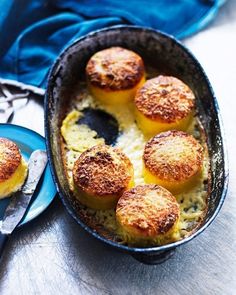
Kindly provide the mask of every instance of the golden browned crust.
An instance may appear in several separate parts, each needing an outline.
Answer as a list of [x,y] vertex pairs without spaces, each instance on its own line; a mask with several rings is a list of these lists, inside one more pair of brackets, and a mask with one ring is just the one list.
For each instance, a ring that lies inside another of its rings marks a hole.
[[74,165],[73,172],[73,177],[75,185],[82,190],[87,193],[93,195],[103,196],[110,195],[119,195],[123,193],[124,189],[127,189],[129,183],[132,178],[133,174],[133,167],[130,161],[124,153],[120,149],[105,145],[98,145],[89,149],[83,153],[81,155],[77,160]]
[[162,180],[173,181],[184,181],[188,179],[199,171],[202,165],[203,161],[203,148],[197,140],[193,136],[181,131],[172,130],[165,132],[159,134],[150,139],[145,146],[143,157],[145,167],[153,174]]
[[144,65],[142,59],[139,55],[132,51],[119,47],[112,47],[107,49],[99,51],[92,56],[88,62],[86,68],[86,74],[89,82],[93,85],[108,91],[113,90],[123,90],[132,88],[138,84],[144,75]]
[[145,237],[156,237],[157,235],[166,233],[171,229],[179,217],[180,213],[179,206],[174,196],[164,188],[157,185],[140,185],[124,193],[118,201],[116,209],[116,215],[120,224],[126,229],[136,232]]
[[159,121],[165,123],[173,123],[178,121],[186,117],[190,114],[194,107],[195,103],[195,98],[193,93],[189,87],[177,78],[169,76],[163,76],[161,75],[157,77],[149,80],[138,91],[135,97],[135,103],[138,110],[145,116],[150,119]]
[[20,164],[21,162],[21,155],[19,149],[15,143],[5,138],[0,138],[0,182],[2,182],[10,178],[12,175],[16,170]]

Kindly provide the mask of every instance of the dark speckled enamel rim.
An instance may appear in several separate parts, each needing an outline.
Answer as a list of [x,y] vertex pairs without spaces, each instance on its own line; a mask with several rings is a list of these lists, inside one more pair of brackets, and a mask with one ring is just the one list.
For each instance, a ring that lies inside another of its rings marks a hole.
[[[133,255],[138,254],[157,255],[169,250],[173,250],[177,247],[190,241],[206,229],[213,221],[219,212],[223,204],[227,192],[229,175],[228,168],[228,159],[226,149],[226,145],[224,131],[222,121],[217,101],[210,83],[201,65],[191,52],[181,43],[173,37],[160,31],[146,27],[123,25],[119,25],[95,31],[78,39],[63,51],[61,55],[56,60],[51,69],[48,80],[48,85],[45,100],[45,126],[46,142],[50,166],[55,183],[61,199],[67,210],[80,225],[84,229],[93,236],[99,240],[117,249]],[[77,217],[74,209],[67,201],[65,197],[57,175],[53,161],[53,157],[50,145],[50,140],[49,120],[47,115],[49,112],[49,106],[48,102],[50,90],[52,86],[49,79],[54,76],[57,69],[60,64],[61,59],[74,44],[82,42],[91,36],[99,35],[99,33],[118,29],[128,29],[136,31],[148,31],[171,40],[184,51],[186,52],[200,70],[207,83],[212,94],[214,106],[217,113],[223,146],[224,168],[224,183],[220,200],[217,207],[214,212],[214,213],[205,224],[189,237],[173,243],[157,247],[143,248],[128,247],[108,240],[94,231],[85,224]]]

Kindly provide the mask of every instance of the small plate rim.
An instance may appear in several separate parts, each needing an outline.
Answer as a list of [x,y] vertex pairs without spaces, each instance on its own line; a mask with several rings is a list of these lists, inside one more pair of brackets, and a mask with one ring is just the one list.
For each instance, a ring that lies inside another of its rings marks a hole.
[[[38,199],[40,195],[38,196],[33,200],[32,201],[27,209],[26,213],[22,220],[18,225],[17,227],[21,227],[26,224],[33,220],[46,210],[55,198],[57,192],[55,184],[52,177],[50,169],[49,163],[48,161],[44,174],[46,178],[45,179],[41,185],[43,187],[48,184],[50,185],[46,187],[49,192],[48,196],[50,197],[45,198],[46,202],[40,205],[40,202],[35,208],[31,208],[36,200]],[[41,143],[46,152],[46,145],[45,138],[41,135],[35,131],[25,127],[19,125],[13,124],[4,123],[0,123],[0,131],[3,128],[11,129],[16,131],[20,131],[20,133],[22,133],[17,136],[11,136],[11,134],[9,131],[9,136],[5,136],[0,135],[0,137],[5,137],[13,141],[17,141],[18,137],[19,139],[23,132],[25,135],[29,135],[29,134],[33,137],[37,137],[37,138]],[[21,141],[32,150],[34,150],[34,148],[32,148],[32,143],[30,144],[26,142],[27,141],[21,138]],[[1,198],[0,203],[1,205],[1,201],[6,200]],[[22,151],[23,153],[27,153],[28,154],[27,152]],[[42,189],[40,186],[40,191],[42,191]],[[10,201],[10,196],[9,199]]]

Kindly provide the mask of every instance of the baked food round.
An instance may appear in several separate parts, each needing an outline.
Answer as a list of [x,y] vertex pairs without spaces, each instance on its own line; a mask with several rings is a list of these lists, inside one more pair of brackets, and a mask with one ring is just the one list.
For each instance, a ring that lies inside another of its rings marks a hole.
[[145,242],[154,243],[157,238],[169,234],[174,231],[177,225],[180,214],[179,206],[174,196],[164,188],[160,186],[152,184],[146,185],[139,185],[125,192],[118,201],[116,209],[116,215],[117,221],[124,235],[129,236],[129,243],[138,244]]
[[23,184],[27,175],[28,167],[27,169],[27,164],[21,155],[20,151],[18,147],[15,143],[10,140],[6,138],[0,138],[0,198],[4,198],[9,196],[13,193],[19,190]]
[[130,50],[119,47],[110,47],[112,48],[105,49],[98,52],[93,55],[88,62],[86,68],[86,73],[89,89],[94,96],[101,101],[107,104],[118,104],[125,103],[133,99],[137,90],[145,81],[145,73],[143,59],[137,54]]
[[187,128],[193,116],[193,112],[195,103],[195,98],[193,93],[189,87],[177,78],[170,76],[165,76],[161,75],[157,77],[149,80],[137,91],[135,98],[135,113],[137,122],[140,128],[144,133],[152,135],[165,131],[175,129],[185,131]]
[[105,145],[96,145],[82,153],[75,163],[73,169],[73,178],[76,191],[76,195],[82,204],[94,209],[110,209],[115,207],[118,199],[124,191],[131,187],[133,183],[133,166],[128,158],[120,149]]
[[155,183],[164,187],[173,193],[177,193],[186,190],[195,185],[201,173],[203,161],[203,148],[197,140],[193,136],[181,131],[172,130],[158,134],[149,140],[145,146],[143,155],[144,169],[144,178],[147,183]]

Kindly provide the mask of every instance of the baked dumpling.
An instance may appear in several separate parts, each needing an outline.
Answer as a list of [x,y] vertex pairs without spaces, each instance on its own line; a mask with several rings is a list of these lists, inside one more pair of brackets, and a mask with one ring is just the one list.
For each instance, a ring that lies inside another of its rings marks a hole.
[[152,184],[146,185],[139,185],[125,192],[118,201],[116,209],[116,215],[117,221],[121,229],[122,235],[125,236],[128,243],[137,245],[148,244],[155,244],[157,240],[161,240],[167,235],[170,237],[177,227],[180,214],[179,206],[174,196],[164,188],[160,186]]
[[94,97],[106,104],[119,104],[126,103],[134,99],[135,94],[137,90],[145,81],[145,74],[143,61],[141,57],[133,51],[119,47],[110,47],[112,48],[105,49],[98,52],[93,55],[88,62],[86,68],[86,74],[89,88]]
[[27,175],[28,169],[27,163],[22,156],[20,151],[18,147],[15,143],[10,140],[6,138],[0,138],[0,198],[4,198],[9,196],[20,189],[24,183]]
[[193,136],[181,131],[172,130],[158,134],[149,140],[145,146],[143,155],[144,169],[144,178],[147,183],[155,183],[164,187],[173,193],[178,193],[188,189],[195,185],[199,179],[201,174],[203,162],[203,148],[201,145]]
[[161,76],[148,80],[137,92],[135,98],[135,113],[137,122],[140,129],[146,134],[152,136],[164,131],[175,129],[185,131],[192,119],[195,102],[195,98],[193,93],[189,87],[177,78],[169,76]]
[[117,201],[124,191],[131,187],[133,183],[133,166],[128,158],[120,149],[105,145],[97,145],[83,152],[74,164],[73,173],[73,177],[76,195],[82,204],[94,209],[110,209],[116,206]]

